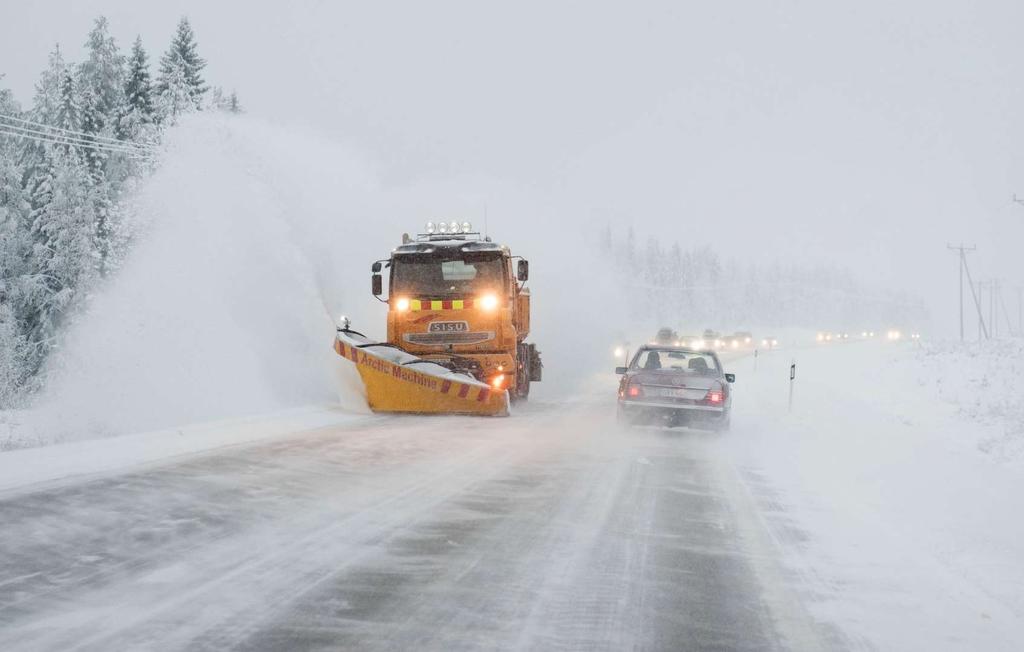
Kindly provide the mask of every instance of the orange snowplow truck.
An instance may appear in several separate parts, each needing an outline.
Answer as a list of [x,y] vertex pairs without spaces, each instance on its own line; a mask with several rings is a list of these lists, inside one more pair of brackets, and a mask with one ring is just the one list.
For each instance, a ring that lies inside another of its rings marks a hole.
[[[529,261],[511,254],[508,247],[494,242],[474,231],[468,222],[427,223],[425,232],[415,238],[403,234],[403,242],[388,258],[372,264],[372,294],[389,306],[387,321],[387,344],[427,362],[433,363],[487,384],[494,393],[506,391],[513,401],[527,399],[531,382],[541,381],[542,367],[540,355],[534,344],[525,342],[530,330],[530,292],[526,286],[529,276]],[[383,273],[389,276],[388,298],[383,298]],[[439,412],[451,411],[440,407]]]

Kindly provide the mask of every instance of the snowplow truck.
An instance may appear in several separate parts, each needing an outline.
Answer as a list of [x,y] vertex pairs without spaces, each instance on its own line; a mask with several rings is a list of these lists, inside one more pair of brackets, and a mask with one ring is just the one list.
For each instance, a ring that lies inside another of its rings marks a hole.
[[[371,293],[387,305],[387,342],[373,343],[357,332],[341,328],[335,347],[341,355],[355,362],[366,387],[368,404],[374,411],[389,412],[507,415],[509,403],[527,399],[531,383],[542,380],[541,356],[534,344],[525,342],[530,330],[529,261],[511,254],[510,248],[472,231],[470,223],[427,223],[426,232],[413,237],[403,235],[402,242],[387,259],[375,261],[371,268]],[[384,275],[388,276],[388,293],[384,298]]]

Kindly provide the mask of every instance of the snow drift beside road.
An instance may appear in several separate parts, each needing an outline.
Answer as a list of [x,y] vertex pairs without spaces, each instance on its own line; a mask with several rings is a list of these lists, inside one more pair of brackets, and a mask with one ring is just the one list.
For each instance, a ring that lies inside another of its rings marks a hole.
[[[310,169],[296,170],[281,152],[294,148],[294,133],[275,142],[271,131],[258,122],[226,121],[223,117],[197,116],[171,132],[164,161],[137,198],[140,237],[123,268],[91,301],[87,312],[69,328],[49,370],[49,385],[34,413],[32,427],[44,440],[67,439],[148,430],[230,416],[261,413],[336,400],[334,375],[339,367],[330,346],[334,328],[320,283],[338,272],[339,260],[360,251],[353,237],[338,238],[340,228],[328,228],[347,212],[333,195],[304,192],[289,176],[302,174],[310,185],[330,179],[333,192],[355,198],[369,186],[355,165],[335,152],[303,142]],[[340,394],[356,397],[351,384]],[[362,401],[351,401],[349,407],[358,408]]]
[[[783,350],[762,356],[756,371],[750,358],[733,364],[738,376],[734,404],[734,431],[721,442],[769,512],[777,538],[788,553],[793,570],[815,586],[814,613],[868,642],[861,647],[894,650],[912,649],[1019,650],[1024,616],[1024,525],[1018,516],[1024,509],[1024,484],[1020,473],[1022,458],[1013,459],[1014,405],[1019,409],[1024,370],[1016,343],[1004,341],[978,345],[892,343],[871,341]],[[793,360],[798,367],[792,412],[787,409],[788,369]],[[998,451],[985,443],[1001,441]]]

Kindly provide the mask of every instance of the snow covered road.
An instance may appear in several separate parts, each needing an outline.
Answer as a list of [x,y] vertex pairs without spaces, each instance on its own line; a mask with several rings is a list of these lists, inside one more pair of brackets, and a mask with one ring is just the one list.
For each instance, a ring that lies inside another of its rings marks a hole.
[[[1020,460],[992,455],[991,441],[1005,441],[1004,452],[1018,446],[1015,421],[1003,429],[936,395],[972,358],[956,352],[864,344],[782,350],[726,363],[737,375],[732,432],[618,428],[614,422],[614,375],[604,374],[567,402],[533,401],[507,419],[356,416],[328,408],[313,408],[176,430],[0,453],[0,650],[217,649],[836,649],[1019,650],[1024,642],[1024,492]],[[789,364],[799,361],[793,412],[788,409]]]
[[723,455],[719,436],[695,431],[617,430],[611,400],[595,396],[564,407],[534,403],[510,419],[386,418],[299,433],[271,442],[220,450],[161,466],[68,483],[0,499],[0,649],[470,649],[817,649],[843,647],[837,633],[811,619],[801,603],[809,588],[779,565],[779,541],[743,479]]

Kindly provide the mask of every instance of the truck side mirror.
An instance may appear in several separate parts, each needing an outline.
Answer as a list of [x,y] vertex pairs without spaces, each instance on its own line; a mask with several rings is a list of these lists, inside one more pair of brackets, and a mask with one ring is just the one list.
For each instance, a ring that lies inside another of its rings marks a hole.
[[619,366],[615,368],[615,373],[618,375],[622,375],[626,373],[627,371],[627,367],[623,366]]
[[[374,273],[371,278],[371,291],[373,295],[379,297],[382,293],[382,276],[378,273]],[[377,265],[379,268],[379,262]]]
[[517,279],[522,282],[528,281],[529,276],[529,264],[527,260],[519,259],[517,267]]
[[377,262],[372,263],[371,270],[373,274],[378,274],[380,273],[382,268],[382,263],[379,261],[375,261]]

